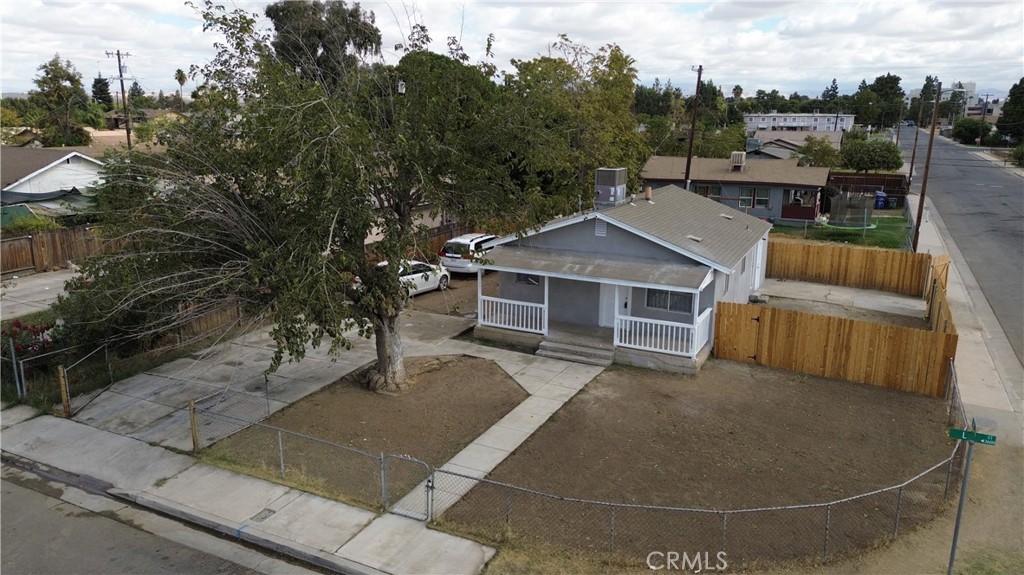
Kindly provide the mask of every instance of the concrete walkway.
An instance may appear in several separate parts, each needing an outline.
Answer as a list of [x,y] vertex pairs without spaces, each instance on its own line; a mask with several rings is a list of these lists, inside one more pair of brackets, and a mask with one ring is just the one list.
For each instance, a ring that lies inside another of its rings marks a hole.
[[50,272],[36,273],[26,275],[15,275],[3,281],[2,296],[0,296],[0,319],[7,320],[23,316],[30,313],[46,309],[52,305],[63,292],[65,282],[75,276],[74,272],[67,270]]
[[[2,412],[4,453],[110,484],[109,493],[135,503],[324,567],[347,573],[479,573],[495,552],[493,548],[427,528],[423,521],[372,512],[206,464],[174,451],[192,449],[186,414],[180,406],[189,399],[219,394],[259,377],[273,351],[267,333],[250,334],[119,382],[98,397],[71,421],[48,416],[34,417],[34,410],[23,405]],[[494,360],[531,395],[442,467],[467,478],[483,478],[603,369],[455,340],[454,336],[472,326],[472,320],[414,312],[404,314],[403,333],[408,357],[462,354]],[[316,349],[300,364],[287,364],[267,382],[266,410],[274,411],[329,384],[375,357],[372,340],[356,340],[355,347],[334,364]],[[440,514],[474,486],[474,480],[445,481],[434,493],[434,515]],[[425,485],[421,484],[397,503],[396,508],[428,515]],[[232,401],[224,414],[245,417],[245,406]]]

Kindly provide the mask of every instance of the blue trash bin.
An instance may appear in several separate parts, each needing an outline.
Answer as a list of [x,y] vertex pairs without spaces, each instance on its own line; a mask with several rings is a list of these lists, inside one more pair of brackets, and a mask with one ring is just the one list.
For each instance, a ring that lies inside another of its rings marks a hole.
[[875,196],[874,209],[887,209],[888,205],[888,201],[887,194],[881,191],[876,191]]

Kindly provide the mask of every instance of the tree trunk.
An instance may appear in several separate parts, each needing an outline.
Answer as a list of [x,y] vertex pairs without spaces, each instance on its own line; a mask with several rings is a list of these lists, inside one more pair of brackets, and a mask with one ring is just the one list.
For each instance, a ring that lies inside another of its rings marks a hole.
[[377,368],[369,374],[367,384],[370,389],[378,392],[393,393],[401,391],[404,387],[407,376],[404,364],[404,348],[399,333],[399,313],[392,316],[382,317],[376,315],[372,317],[377,355]]

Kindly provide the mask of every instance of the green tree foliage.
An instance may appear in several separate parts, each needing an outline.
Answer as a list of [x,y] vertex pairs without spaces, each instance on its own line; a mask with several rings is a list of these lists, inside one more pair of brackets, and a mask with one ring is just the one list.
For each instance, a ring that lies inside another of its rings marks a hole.
[[34,81],[37,89],[29,92],[29,102],[41,112],[40,126],[44,142],[50,146],[75,146],[88,144],[91,139],[88,133],[82,128],[83,116],[87,116],[89,99],[82,85],[82,78],[70,61],[61,61],[59,53],[38,68],[40,75]]
[[800,158],[800,165],[822,167],[836,168],[842,165],[844,160],[838,149],[834,148],[827,137],[817,138],[813,136],[808,136],[805,141],[805,144],[799,148],[794,155]]
[[[447,211],[463,221],[490,222],[498,232],[523,229],[540,223],[529,208],[531,201],[510,180],[508,143],[515,141],[522,117],[506,113],[502,90],[478,69],[444,56],[423,52],[408,52],[396,66],[338,65],[379,51],[369,14],[344,9],[351,22],[334,22],[339,28],[369,33],[346,46],[353,59],[336,56],[319,72],[312,60],[298,67],[276,52],[275,45],[257,32],[255,16],[240,10],[230,12],[207,1],[203,14],[207,27],[226,37],[214,59],[202,72],[208,80],[189,120],[168,127],[166,155],[110,156],[106,165],[106,186],[99,192],[105,235],[119,239],[122,247],[84,265],[89,281],[74,283],[61,304],[77,323],[96,331],[89,336],[118,334],[136,341],[156,337],[233,298],[252,316],[271,320],[277,349],[272,368],[287,358],[301,360],[307,348],[329,342],[332,353],[349,346],[348,329],[376,336],[378,361],[368,383],[377,390],[397,390],[406,379],[398,319],[408,297],[396,274],[399,260],[412,255],[426,256],[418,243],[416,211],[426,205]],[[316,52],[315,47],[291,43],[287,49],[298,55]],[[368,246],[364,240],[374,230],[384,239]],[[405,94],[396,91],[399,80],[405,83]],[[631,77],[624,88],[632,96]]]
[[790,111],[789,106],[789,101],[777,90],[772,90],[770,93],[763,90],[757,90],[753,99],[755,106],[754,112],[767,113],[774,111],[785,113]]
[[1024,142],[1024,76],[1011,87],[1003,104],[1001,116],[996,122],[996,126],[1001,136],[1008,138],[1013,142],[1019,143]]
[[844,141],[841,153],[845,167],[860,172],[885,170],[889,171],[899,169],[903,164],[901,151],[895,143],[887,140],[877,139],[864,140],[853,139]]
[[899,120],[904,106],[905,93],[900,84],[902,79],[896,75],[888,73],[877,77],[868,87],[877,97],[876,105],[878,118],[877,122],[872,122],[880,127],[884,127],[896,124]]
[[640,170],[650,151],[644,134],[637,131],[637,120],[632,113],[636,74],[632,59],[616,45],[604,46],[595,52],[563,35],[551,47],[551,54],[527,61],[512,60],[516,72],[505,76],[504,85],[511,98],[509,114],[518,122],[520,136],[515,144],[513,174],[522,190],[536,190],[554,213],[570,213],[588,204],[593,195],[595,169],[603,166],[627,168],[630,189],[638,189]]
[[352,73],[358,66],[360,54],[380,54],[381,32],[375,27],[373,14],[362,10],[358,4],[349,5],[344,2],[324,2],[313,0],[292,2],[280,1],[266,7],[265,14],[272,22],[275,33],[271,45],[277,57],[297,68],[300,78],[320,83],[333,92],[340,82]]
[[667,116],[672,112],[673,102],[682,97],[680,89],[673,87],[670,80],[663,86],[657,77],[652,86],[637,85],[635,89],[633,110],[635,114],[649,116]]
[[24,126],[24,121],[18,113],[17,111],[4,105],[5,106],[0,106],[0,127],[20,127]]
[[952,138],[963,144],[975,144],[976,139],[982,140],[991,132],[991,124],[978,118],[962,118],[954,124],[951,134]]
[[105,112],[113,109],[114,105],[113,97],[110,90],[109,81],[105,78],[98,74],[93,81],[91,89],[92,97],[93,101],[103,106]]
[[178,98],[178,102],[177,102],[179,111],[183,111],[184,107],[183,92],[182,92],[184,84],[186,83],[188,78],[186,74],[183,70],[179,68],[175,73],[174,78],[179,85]]
[[839,90],[837,82],[834,77],[831,83],[822,93],[820,100],[827,105],[835,105],[839,97]]
[[142,87],[137,81],[133,81],[127,92],[129,109],[137,112],[143,109],[150,109],[158,107],[157,100],[153,97],[148,95]]

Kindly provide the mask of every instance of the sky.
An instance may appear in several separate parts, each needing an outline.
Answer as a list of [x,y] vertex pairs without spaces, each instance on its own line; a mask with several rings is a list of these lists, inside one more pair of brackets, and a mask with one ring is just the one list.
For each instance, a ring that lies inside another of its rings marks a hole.
[[[887,0],[875,2],[815,1],[614,2],[408,1],[359,3],[374,14],[383,36],[383,60],[394,64],[400,56],[393,47],[404,39],[413,23],[425,24],[433,40],[431,49],[445,54],[447,37],[457,35],[474,62],[483,58],[487,35],[494,33],[494,64],[507,71],[511,59],[529,59],[548,54],[549,46],[563,33],[594,50],[614,42],[634,59],[641,84],[669,80],[686,94],[693,93],[698,64],[704,67],[703,77],[721,87],[727,96],[737,84],[748,97],[760,89],[818,97],[835,77],[841,94],[854,93],[860,81],[891,73],[901,77],[904,91],[922,87],[926,75],[937,76],[948,88],[954,81],[975,82],[978,96],[1002,97],[1024,74],[1024,2]],[[174,71],[208,63],[218,37],[203,31],[199,14],[180,0],[95,1],[5,0],[0,7],[0,93],[24,93],[33,89],[38,67],[58,53],[81,73],[88,92],[96,75],[117,76],[116,50],[126,54],[126,87],[134,79],[149,93],[178,91]],[[219,4],[259,14],[264,27],[270,24],[262,15],[268,2],[219,0]],[[184,87],[186,95],[197,86],[192,78]]]

